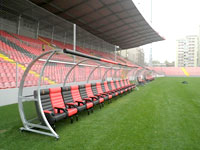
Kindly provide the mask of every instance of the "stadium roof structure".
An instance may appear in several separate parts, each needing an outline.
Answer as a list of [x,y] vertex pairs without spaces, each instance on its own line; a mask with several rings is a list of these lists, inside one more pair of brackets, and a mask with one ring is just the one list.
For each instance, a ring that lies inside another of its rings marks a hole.
[[39,6],[44,8],[57,16],[61,17],[71,22],[76,24],[82,28],[93,34],[98,37],[114,45],[116,45],[123,49],[126,49],[141,46],[150,43],[163,40],[165,39],[159,35],[147,22],[144,18],[131,0],[30,0]]
[[77,39],[86,39],[90,41],[97,42],[96,37],[100,38],[108,43],[119,46],[121,49],[125,49],[132,48],[144,45],[150,43],[158,41],[164,40],[147,22],[138,10],[132,1],[132,0],[30,0],[2,0],[0,14],[3,17],[9,17],[9,19],[14,19],[17,21],[20,16],[29,20],[29,21],[34,27],[35,30],[40,22],[39,27],[40,31],[48,32],[52,32],[52,26],[56,34],[63,38],[63,33],[67,32],[67,35],[73,37],[73,23],[78,25],[77,29]]

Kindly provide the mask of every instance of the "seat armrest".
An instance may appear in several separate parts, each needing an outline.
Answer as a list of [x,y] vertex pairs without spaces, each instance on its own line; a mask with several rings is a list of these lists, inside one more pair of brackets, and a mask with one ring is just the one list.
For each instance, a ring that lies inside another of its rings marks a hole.
[[65,112],[67,112],[66,108],[59,107],[55,107],[53,108],[58,110],[58,112],[59,114],[61,110]]
[[92,100],[90,99],[83,99],[87,102],[92,102]]
[[108,93],[106,92],[104,93],[101,94],[103,95],[108,95]]
[[71,108],[72,107],[77,108],[76,104],[72,103],[65,103],[67,109],[68,107]]
[[46,113],[51,114],[52,112],[53,111],[45,110],[42,112]]
[[82,100],[75,100],[75,102],[85,102]]
[[72,106],[76,104],[72,103],[65,103],[65,105],[67,105]]
[[91,100],[91,98],[85,98],[82,100]]
[[90,96],[90,98],[97,98],[97,96]]
[[75,100],[75,102],[78,102],[78,106],[80,106],[80,104],[86,105],[84,104],[86,103],[82,100]]

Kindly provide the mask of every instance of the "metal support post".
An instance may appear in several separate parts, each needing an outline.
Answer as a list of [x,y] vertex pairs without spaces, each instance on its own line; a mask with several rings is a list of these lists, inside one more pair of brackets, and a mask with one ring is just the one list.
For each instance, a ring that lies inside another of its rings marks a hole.
[[115,62],[116,60],[116,50],[117,46],[115,44]]
[[54,36],[54,25],[52,29],[51,42],[53,42]]
[[19,36],[20,31],[21,19],[21,14],[18,19],[18,24],[17,33]]
[[64,40],[64,46],[66,43],[66,39],[67,33],[65,31]]
[[40,23],[38,22],[37,26],[36,37],[37,39],[39,35],[39,27]]
[[[152,66],[152,42],[150,46],[149,60],[149,66]],[[152,0],[151,1],[151,19],[150,20],[152,26]]]
[[[76,24],[74,24],[73,27],[73,50],[76,51]],[[76,57],[74,55],[73,57],[73,61],[75,64],[75,61]]]
[[18,62],[16,62],[16,88],[18,88]]
[[63,69],[60,69],[60,76],[61,74],[60,79],[60,84],[63,80]]

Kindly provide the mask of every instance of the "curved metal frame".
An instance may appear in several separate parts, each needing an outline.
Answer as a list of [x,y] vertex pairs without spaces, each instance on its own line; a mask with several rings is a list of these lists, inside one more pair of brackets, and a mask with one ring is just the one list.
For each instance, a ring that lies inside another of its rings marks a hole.
[[131,71],[133,70],[128,70],[127,77],[127,79],[130,77],[128,76],[130,71]]
[[154,70],[150,70],[152,71],[152,75],[155,79],[156,75],[158,75],[158,73]]
[[86,61],[88,61],[88,59],[83,59],[85,60],[82,60],[77,63],[70,69],[65,77],[63,85],[64,88],[66,83],[66,82],[70,74],[76,67],[77,66],[82,63]]
[[[123,71],[124,71],[124,70],[123,69]],[[128,73],[127,72],[127,74],[128,74]],[[122,76],[122,78],[123,78],[123,77]]]
[[[111,75],[112,81],[113,79],[114,74],[115,75],[115,71],[118,70],[116,68],[112,68]],[[113,72],[114,69],[114,73]]]
[[[24,73],[21,80],[18,95],[18,106],[21,119],[24,127],[21,127],[20,130],[24,130],[29,131],[46,135],[52,136],[58,138],[60,138],[59,137],[55,131],[52,128],[48,122],[42,109],[42,107],[40,95],[40,86],[45,67],[49,61],[50,58],[56,53],[62,52],[62,50],[53,50],[44,53],[37,57],[29,64]],[[37,91],[38,95],[37,99],[32,100],[35,101],[37,101],[39,105],[38,104],[40,112],[42,118],[46,125],[47,126],[45,126],[38,124],[31,123],[27,121],[25,115],[23,107],[23,100],[29,99],[25,96],[23,96],[23,94],[24,82],[27,76],[29,71],[30,71],[32,67],[39,59],[48,54],[50,54],[48,58],[43,66],[43,67],[40,73],[40,78],[38,82],[38,89]],[[43,131],[40,131],[32,128],[35,127],[42,129],[49,130],[51,133]]]
[[144,78],[147,83],[148,80],[146,78],[147,74],[151,71],[149,70],[145,70],[144,73]]
[[108,71],[112,70],[112,66],[106,70],[101,80],[103,83],[105,80],[105,76],[106,76]]
[[[146,74],[149,70],[145,68],[144,68],[140,70],[139,75],[140,73],[143,77],[144,82],[145,80],[145,84],[147,82],[146,78]],[[137,77],[137,79],[138,79],[138,78]],[[139,84],[139,81],[138,82]]]
[[133,75],[132,75],[134,78],[133,82],[134,80],[136,84],[137,82],[138,84],[137,80],[137,72],[141,69],[137,68],[136,68],[134,72],[133,70]]
[[138,78],[140,74],[142,71],[143,70],[145,69],[143,68],[138,68],[138,69],[135,75],[136,75],[136,81],[138,85],[139,83]]
[[38,94],[38,100],[40,111],[40,112],[45,123],[48,127],[52,133],[54,135],[55,135],[56,138],[59,138],[58,134],[55,132],[47,120],[43,111],[42,106],[41,100],[40,93],[41,82],[43,77],[45,68],[49,61],[56,52],[57,51],[55,51],[51,53],[44,64],[40,74],[39,82],[38,83],[38,87],[37,94],[38,92],[37,96]]
[[117,78],[117,72],[121,70],[121,66],[120,68],[115,70],[114,77]]
[[98,68],[100,68],[101,64],[97,66],[96,66],[90,73],[87,79],[87,83],[89,83],[90,78],[94,71]]
[[[130,77],[132,77],[132,80],[134,76],[134,80],[135,80],[134,74],[137,69],[136,67],[129,71],[134,71],[131,73],[132,76],[128,76],[129,81],[130,80]],[[133,80],[132,81],[133,81]]]

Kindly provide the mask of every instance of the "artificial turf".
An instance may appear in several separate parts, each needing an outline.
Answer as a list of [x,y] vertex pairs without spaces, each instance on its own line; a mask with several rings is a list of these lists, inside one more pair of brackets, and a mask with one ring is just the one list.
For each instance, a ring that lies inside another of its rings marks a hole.
[[[58,141],[51,137],[28,132],[19,132],[19,128],[22,124],[18,113],[18,109],[16,104],[2,107],[0,107],[0,150],[15,149],[54,149],[97,150],[111,150],[109,149],[118,150],[147,150],[192,150],[200,149],[200,91],[199,93],[200,78],[190,78],[159,78],[152,82],[146,85],[141,87],[136,91],[116,99],[110,104],[106,104],[103,109],[96,108],[93,114],[89,116],[85,113],[80,115],[80,120],[71,125],[69,120],[63,120],[57,124],[57,133],[61,136]],[[189,84],[182,84],[181,81],[187,81]]]

